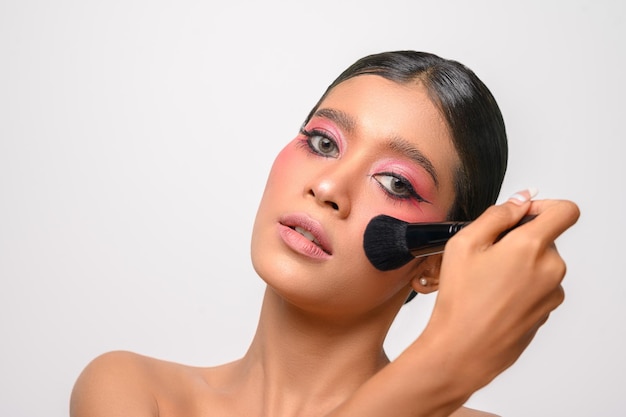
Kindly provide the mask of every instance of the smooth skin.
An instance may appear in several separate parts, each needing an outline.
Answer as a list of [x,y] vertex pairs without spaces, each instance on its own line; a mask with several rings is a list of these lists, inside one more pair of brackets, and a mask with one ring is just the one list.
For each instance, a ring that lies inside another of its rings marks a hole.
[[[382,273],[371,267],[362,250],[362,237],[366,224],[376,214],[388,214],[406,221],[443,220],[453,201],[452,174],[459,163],[444,121],[419,82],[408,87],[371,75],[356,77],[340,84],[325,99],[318,113],[278,156],[270,174],[253,230],[252,257],[255,269],[267,285],[257,332],[246,355],[237,361],[213,368],[191,367],[124,352],[112,352],[94,359],[78,378],[72,394],[70,412],[72,417],[159,416],[240,416],[305,417],[390,416],[445,416],[466,417],[491,415],[461,407],[470,396],[515,362],[549,315],[563,300],[562,282],[566,268],[553,243],[579,216],[578,208],[572,202],[551,200],[531,201],[527,191],[501,205],[491,207],[482,216],[451,239],[444,254],[416,260],[397,270]],[[392,363],[383,350],[384,337],[411,289],[424,293],[439,290],[433,314],[424,332]],[[285,229],[279,222],[295,213],[317,223],[328,253],[322,253],[312,244]],[[493,245],[495,238],[530,212],[539,216]],[[407,148],[389,145],[401,139],[429,162],[419,162]],[[400,174],[411,183],[411,191],[396,177]]]

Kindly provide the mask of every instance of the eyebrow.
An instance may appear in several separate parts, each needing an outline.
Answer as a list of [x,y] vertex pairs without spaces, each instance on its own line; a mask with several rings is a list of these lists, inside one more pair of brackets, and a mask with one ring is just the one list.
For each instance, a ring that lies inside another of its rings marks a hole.
[[327,108],[323,108],[316,111],[314,115],[320,117],[328,119],[338,124],[341,128],[349,133],[353,133],[355,129],[356,125],[356,120],[346,113],[342,111],[334,109]]
[[406,156],[417,164],[424,168],[432,178],[437,188],[439,188],[439,181],[437,173],[431,161],[417,148],[411,143],[405,139],[396,136],[390,139],[387,143],[387,147],[396,152]]
[[[432,163],[422,152],[406,139],[398,136],[395,136],[386,142],[386,147],[397,153],[402,154],[426,170],[428,174],[432,177],[436,187],[439,188],[439,181],[437,173]],[[353,133],[356,128],[356,123],[355,119],[345,112],[336,109],[328,108],[317,109],[314,116],[328,119],[338,124],[341,128],[349,133]]]

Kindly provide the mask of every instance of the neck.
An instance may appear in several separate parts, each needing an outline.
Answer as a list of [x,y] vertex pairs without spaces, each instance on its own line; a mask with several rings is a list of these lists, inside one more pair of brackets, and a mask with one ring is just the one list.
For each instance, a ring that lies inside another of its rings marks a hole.
[[240,362],[241,376],[251,384],[257,384],[257,388],[247,385],[262,395],[263,415],[280,415],[287,406],[293,410],[285,414],[309,415],[304,410],[316,409],[323,415],[342,402],[363,383],[389,362],[383,350],[384,338],[397,311],[389,311],[389,320],[381,320],[380,314],[370,314],[371,317],[360,317],[351,319],[326,317],[310,314],[288,303],[268,287],[265,294],[257,331],[249,350]]

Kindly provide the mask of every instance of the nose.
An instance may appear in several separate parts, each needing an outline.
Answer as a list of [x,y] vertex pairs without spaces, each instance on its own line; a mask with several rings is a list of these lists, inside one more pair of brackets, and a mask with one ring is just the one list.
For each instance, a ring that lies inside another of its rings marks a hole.
[[307,192],[309,196],[313,197],[319,205],[332,209],[340,218],[344,218],[349,215],[351,207],[351,194],[352,190],[350,183],[354,183],[354,175],[345,171],[337,170],[327,170],[322,173],[310,183]]

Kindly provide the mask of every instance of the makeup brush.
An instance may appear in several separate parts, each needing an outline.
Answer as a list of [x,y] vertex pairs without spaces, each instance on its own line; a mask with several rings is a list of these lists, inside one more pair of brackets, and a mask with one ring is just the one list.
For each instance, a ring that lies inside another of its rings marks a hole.
[[[410,223],[385,215],[380,215],[373,218],[366,228],[364,235],[364,248],[366,255],[374,267],[382,271],[387,271],[399,268],[415,258],[443,252],[444,246],[448,240],[464,227],[471,223],[470,221],[458,222]],[[496,242],[510,231],[533,219],[536,215],[527,215],[518,224],[499,235]]]

